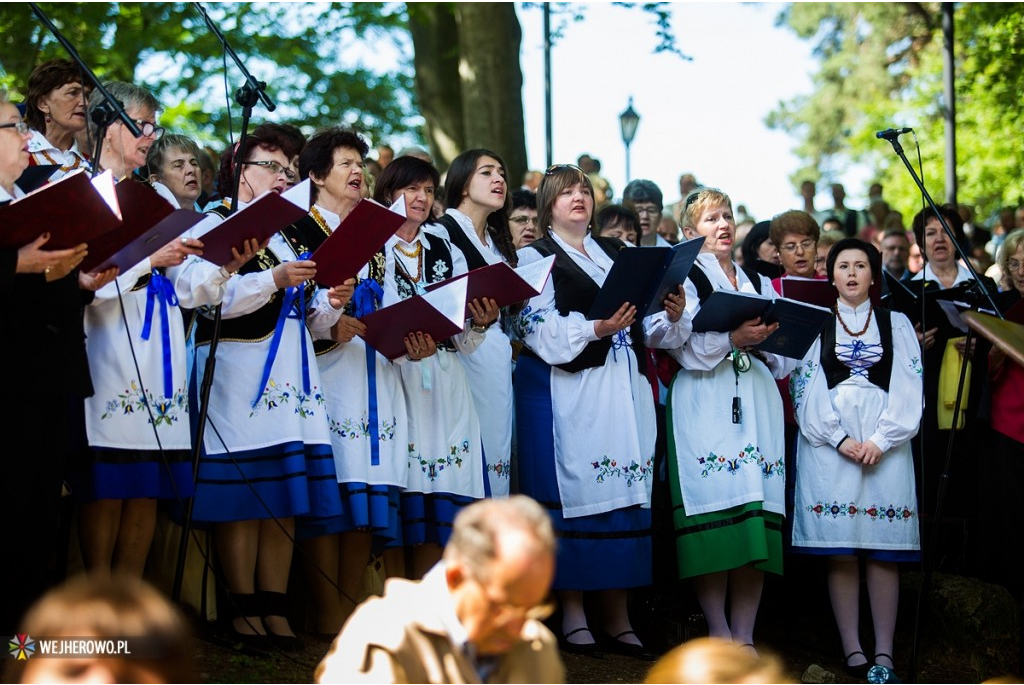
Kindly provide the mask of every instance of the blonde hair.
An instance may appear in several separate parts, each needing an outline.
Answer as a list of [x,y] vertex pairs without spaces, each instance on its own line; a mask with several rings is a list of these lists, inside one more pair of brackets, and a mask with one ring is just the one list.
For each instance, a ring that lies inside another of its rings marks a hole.
[[700,638],[686,643],[668,652],[652,668],[643,682],[651,684],[686,683],[776,683],[795,682],[785,671],[780,660],[772,655],[754,656],[746,649],[730,641],[714,638]]
[[1008,275],[1008,262],[1010,257],[1016,253],[1021,245],[1024,244],[1024,228],[1012,231],[1008,234],[1001,245],[998,253],[997,262],[1001,273],[1004,277]]
[[732,210],[731,199],[727,194],[720,190],[712,188],[701,188],[690,193],[685,200],[683,209],[680,213],[679,224],[682,228],[696,229],[696,224],[705,210],[714,207],[728,206]]

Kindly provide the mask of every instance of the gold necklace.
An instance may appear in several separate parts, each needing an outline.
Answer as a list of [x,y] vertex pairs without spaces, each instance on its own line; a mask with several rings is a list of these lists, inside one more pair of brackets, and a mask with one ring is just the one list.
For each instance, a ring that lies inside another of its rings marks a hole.
[[310,210],[309,214],[315,221],[320,228],[329,236],[331,235],[331,231],[328,226],[324,218],[315,205],[313,205]]
[[839,313],[838,302],[833,307],[833,309],[837,318],[845,332],[852,337],[856,338],[865,334],[871,322],[873,311],[873,302],[869,302],[869,308],[867,318],[863,328],[858,332],[855,333],[849,329]]
[[403,272],[407,279],[414,283],[419,282],[422,276],[423,266],[423,248],[422,243],[417,242],[415,249],[410,252],[405,249],[398,243],[393,246],[398,252],[408,258],[417,260],[417,271],[415,277],[411,276],[405,266],[400,260],[396,259],[396,264]]

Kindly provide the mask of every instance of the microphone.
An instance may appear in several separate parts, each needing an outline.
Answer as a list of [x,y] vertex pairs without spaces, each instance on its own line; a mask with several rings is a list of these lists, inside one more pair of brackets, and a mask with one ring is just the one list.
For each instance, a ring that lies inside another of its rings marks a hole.
[[890,128],[876,133],[876,138],[889,140],[891,141],[896,139],[900,135],[912,132],[914,129],[907,127],[894,129]]

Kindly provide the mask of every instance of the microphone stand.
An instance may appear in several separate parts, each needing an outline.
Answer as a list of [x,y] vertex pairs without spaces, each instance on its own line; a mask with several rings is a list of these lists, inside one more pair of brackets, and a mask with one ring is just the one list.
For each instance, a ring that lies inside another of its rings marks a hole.
[[[948,484],[953,448],[964,391],[967,366],[974,337],[972,328],[968,328],[953,414],[953,419],[936,500],[933,523],[928,548],[932,553],[924,554],[924,575],[921,589],[916,606],[915,624],[909,682],[916,682],[917,664],[920,635],[920,624],[923,604],[930,594],[934,569],[934,551],[938,543],[938,525]],[[926,202],[938,220],[959,257],[971,274],[975,284],[971,289],[980,293],[1000,319],[1004,318],[987,287],[981,279],[953,232],[907,158],[898,138],[901,131],[888,130],[877,135],[891,143],[895,152],[903,162]],[[924,462],[924,449],[921,453],[922,467]],[[976,302],[971,305],[973,309],[979,309]],[[924,304],[924,297],[922,288],[922,307]],[[925,324],[922,316],[922,329]]]
[[[247,69],[201,3],[195,1],[194,5],[202,16],[207,26],[223,46],[225,53],[229,55],[243,75],[245,82],[235,93],[235,100],[242,108],[241,132],[233,156],[233,179],[229,215],[234,213],[237,208],[242,166],[240,155],[244,153],[248,127],[253,108],[257,102],[262,102],[267,111],[275,111],[276,105],[266,93],[266,83],[256,80]],[[199,397],[199,405],[192,457],[194,482],[197,478],[199,462],[204,439],[209,410],[209,399],[214,376],[222,315],[222,308],[219,303],[215,308],[210,346]],[[191,530],[194,501],[193,497],[187,501],[171,594],[175,603],[180,600],[188,540]]]
[[78,67],[81,73],[88,78],[94,86],[103,96],[103,100],[96,106],[91,114],[92,120],[97,127],[94,155],[92,159],[92,177],[99,175],[99,161],[102,144],[107,128],[119,119],[137,139],[142,135],[140,128],[128,115],[121,103],[112,97],[95,74],[86,64],[76,50],[35,2],[29,2],[33,12],[61,44]]

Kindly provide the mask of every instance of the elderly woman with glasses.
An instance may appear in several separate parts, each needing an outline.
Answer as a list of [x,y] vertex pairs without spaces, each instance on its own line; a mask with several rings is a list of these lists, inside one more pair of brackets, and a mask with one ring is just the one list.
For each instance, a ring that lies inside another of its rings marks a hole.
[[[173,283],[187,257],[201,253],[201,242],[185,238],[172,241],[98,290],[85,312],[87,348],[96,393],[85,401],[85,422],[89,450],[74,485],[80,501],[79,534],[86,570],[103,575],[117,572],[141,578],[155,529],[158,499],[190,498],[193,490],[184,323]],[[112,97],[120,101],[143,134],[137,138],[118,120],[106,130],[99,164],[125,183],[140,183],[129,175],[145,165],[147,151],[158,144],[162,129],[155,124],[159,104],[149,92],[133,84],[114,82],[104,85]],[[178,206],[176,198],[164,188],[164,195],[152,194],[152,202]],[[199,300],[200,304],[215,304],[219,297],[190,293],[181,293]],[[103,95],[97,90],[90,102],[90,113],[102,104]]]
[[88,165],[88,157],[93,151],[80,149],[78,139],[82,137],[87,128],[86,112],[88,91],[83,86],[82,74],[75,64],[65,59],[54,59],[38,65],[30,74],[25,105],[25,118],[32,130],[32,138],[29,142],[30,165],[57,165],[58,169],[49,178],[53,182],[71,171]]
[[[639,656],[648,655],[630,624],[627,608],[627,588],[648,585],[652,577],[650,497],[656,432],[654,397],[637,361],[644,360],[644,335],[634,306],[626,302],[608,319],[588,320],[587,315],[623,243],[618,239],[594,237],[591,232],[595,198],[589,177],[575,165],[558,165],[548,170],[538,192],[539,222],[544,236],[518,252],[521,265],[555,255],[553,271],[541,294],[531,299],[515,322],[525,346],[518,358],[515,383],[520,491],[548,505],[559,542],[555,585],[562,607],[561,640],[563,650],[593,654],[600,651],[599,640],[613,651]],[[681,344],[689,330],[681,296],[670,294],[665,311],[657,314],[663,338]],[[603,631],[590,629],[583,602],[584,591],[600,592]],[[615,397],[621,403],[592,400]]]
[[[712,637],[730,639],[754,652],[753,635],[765,572],[782,573],[782,523],[784,516],[784,451],[782,402],[774,379],[786,377],[794,363],[754,348],[778,328],[758,318],[744,322],[735,329],[694,333],[670,354],[682,365],[672,384],[668,399],[669,465],[680,577],[692,579]],[[681,217],[685,236],[706,238],[685,285],[688,314],[696,319],[706,299],[717,289],[776,298],[769,279],[732,260],[736,228],[730,197],[720,190],[705,188],[688,195]]]
[[[302,648],[288,623],[286,599],[296,516],[337,517],[341,510],[324,395],[310,330],[326,330],[339,320],[346,300],[334,292],[315,288],[316,264],[308,259],[309,245],[295,225],[271,236],[268,244],[225,285],[215,379],[209,398],[209,420],[199,464],[194,507],[194,520],[213,523],[218,555],[226,576],[235,636],[256,643],[268,640],[284,649]],[[266,191],[283,193],[293,175],[287,150],[291,141],[272,126],[257,127],[241,149],[229,151],[222,161],[220,192],[227,198],[235,163],[242,165],[237,205],[241,210]],[[212,311],[201,310],[195,333],[196,385],[203,383],[213,331]],[[185,267],[199,276],[211,268],[207,263],[193,259]]]
[[[44,250],[50,234],[45,232],[37,239],[16,249],[0,249],[0,316],[3,322],[0,344],[8,363],[5,373],[11,388],[18,388],[17,397],[4,404],[4,421],[9,427],[6,449],[18,457],[6,460],[4,477],[0,479],[0,510],[6,519],[32,521],[32,534],[5,536],[0,544],[0,558],[17,561],[1,564],[0,579],[4,587],[19,588],[0,604],[0,630],[16,626],[20,614],[54,578],[49,561],[62,556],[56,549],[61,490],[72,441],[69,436],[80,433],[82,398],[92,393],[82,322],[82,305],[92,295],[79,287],[101,287],[105,280],[80,276],[77,267],[86,255],[86,244],[65,250]],[[15,183],[29,164],[32,132],[4,91],[0,89],[0,206],[24,196]],[[112,272],[103,275],[108,280],[114,276]]]

